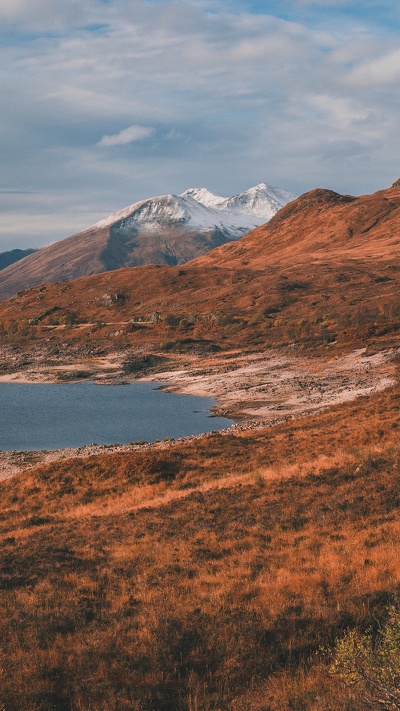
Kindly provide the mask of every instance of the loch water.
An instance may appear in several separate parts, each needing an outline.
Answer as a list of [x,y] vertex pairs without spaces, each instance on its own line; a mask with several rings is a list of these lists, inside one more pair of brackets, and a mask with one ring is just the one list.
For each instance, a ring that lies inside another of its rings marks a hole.
[[216,402],[212,399],[163,392],[159,389],[162,383],[136,382],[120,385],[100,385],[88,381],[76,383],[60,384],[26,383],[0,383],[0,450],[13,451],[48,450],[71,447],[79,447],[93,443],[102,444],[125,444],[140,440],[152,441],[204,433],[229,427],[232,423],[230,419],[210,416],[210,409]]

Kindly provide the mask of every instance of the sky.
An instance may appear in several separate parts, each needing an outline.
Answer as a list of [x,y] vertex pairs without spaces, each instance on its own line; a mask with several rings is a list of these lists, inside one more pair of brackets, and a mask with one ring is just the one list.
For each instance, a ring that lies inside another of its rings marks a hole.
[[400,3],[396,0],[172,0],[63,0],[0,0],[0,250],[42,246],[66,237],[143,198],[166,193],[178,194],[192,187],[205,187],[221,196],[231,196],[262,182],[300,194],[319,186],[357,195],[388,187],[400,176]]

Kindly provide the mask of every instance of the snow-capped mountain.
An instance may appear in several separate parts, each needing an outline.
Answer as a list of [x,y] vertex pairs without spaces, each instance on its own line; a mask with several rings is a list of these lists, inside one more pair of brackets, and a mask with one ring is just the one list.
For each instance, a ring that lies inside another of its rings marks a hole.
[[192,198],[203,205],[207,207],[213,208],[217,208],[225,203],[228,199],[210,192],[207,188],[193,188],[188,190],[181,194],[182,198],[187,196]]
[[212,230],[217,229],[229,233],[228,240],[237,239],[255,227],[268,221],[282,207],[298,196],[288,192],[260,182],[260,184],[238,195],[227,198],[212,193],[205,188],[192,188],[179,195],[162,195],[138,202],[93,225],[97,228],[116,227],[123,231],[134,230],[139,228],[154,231],[158,230],[161,226],[178,226],[191,230]]
[[227,198],[216,195],[204,188],[187,190],[182,196],[188,196],[193,198],[198,202],[208,207],[226,211],[233,211],[242,214],[247,214],[259,217],[265,218],[265,221],[272,218],[275,213],[282,207],[297,197],[296,195],[287,191],[267,185],[266,183],[261,183],[240,194]]
[[44,282],[69,280],[82,276],[112,270],[126,266],[137,266],[147,264],[183,264],[227,242],[238,239],[256,227],[270,220],[280,209],[297,196],[284,190],[262,183],[238,195],[227,197],[216,195],[204,188],[192,188],[179,195],[167,194],[139,201],[98,222],[82,232],[40,250],[3,270],[0,279],[0,298],[5,298],[18,290]]

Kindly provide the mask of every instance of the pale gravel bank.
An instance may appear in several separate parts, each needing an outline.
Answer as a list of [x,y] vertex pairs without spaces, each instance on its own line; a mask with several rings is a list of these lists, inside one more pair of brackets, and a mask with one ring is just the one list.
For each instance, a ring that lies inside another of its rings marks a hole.
[[[352,400],[360,396],[383,390],[396,382],[395,349],[368,355],[365,349],[360,349],[344,355],[320,358],[302,356],[288,349],[284,352],[271,351],[252,355],[226,354],[200,360],[196,358],[184,360],[180,368],[178,357],[175,370],[152,373],[140,379],[166,383],[162,389],[188,394],[213,397],[218,403],[213,410],[214,414],[235,419],[239,423],[222,432],[233,432],[270,426],[280,421],[317,412],[329,406]],[[106,445],[90,445],[74,449],[34,452],[0,452],[0,480],[4,479],[43,463],[109,452],[120,452],[153,448],[165,448],[179,440],[170,440],[152,444]],[[122,377],[120,356],[111,356],[106,359],[99,359],[96,364],[94,380],[99,383],[117,382]],[[44,368],[35,370],[23,371],[1,376],[0,382],[57,382],[57,371]],[[80,370],[86,364],[78,363],[67,368],[72,372]],[[208,435],[195,435],[178,441],[199,439]]]
[[249,418],[271,423],[285,415],[293,417],[316,412],[326,407],[344,402],[385,389],[396,381],[396,365],[394,361],[398,349],[367,355],[366,349],[359,349],[348,354],[323,359],[273,351],[261,354],[239,357],[232,363],[221,361],[217,364],[210,364],[208,370],[192,368],[152,374],[147,380],[161,380],[168,385],[163,386],[164,390],[202,396],[212,396],[219,403],[214,409],[215,414],[246,422]]

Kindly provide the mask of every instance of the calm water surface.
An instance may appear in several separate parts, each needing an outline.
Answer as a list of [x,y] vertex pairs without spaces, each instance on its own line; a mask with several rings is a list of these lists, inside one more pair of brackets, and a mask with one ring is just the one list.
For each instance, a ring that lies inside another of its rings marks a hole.
[[64,384],[40,384],[0,383],[0,451],[53,449],[83,446],[92,443],[102,444],[127,443],[137,440],[153,441],[167,437],[175,438],[229,427],[232,421],[225,418],[210,417],[210,409],[216,402],[212,399],[166,393],[156,389],[161,384],[137,382],[118,386],[100,386],[90,382]]

